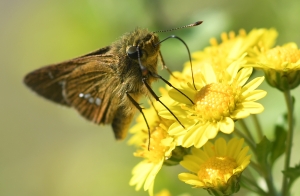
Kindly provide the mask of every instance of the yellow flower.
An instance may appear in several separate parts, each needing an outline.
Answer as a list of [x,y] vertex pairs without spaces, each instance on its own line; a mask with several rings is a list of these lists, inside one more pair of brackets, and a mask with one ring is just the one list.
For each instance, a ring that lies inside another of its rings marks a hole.
[[[198,82],[199,77],[197,77],[198,73],[201,73],[202,67],[206,64],[213,65],[214,72],[221,72],[225,69],[234,61],[240,58],[245,54],[247,54],[246,58],[247,62],[245,63],[254,63],[256,59],[256,56],[260,51],[268,49],[273,46],[277,36],[277,31],[273,29],[254,29],[247,34],[244,29],[240,30],[237,36],[234,32],[224,33],[221,34],[221,38],[222,42],[219,44],[215,38],[210,39],[211,46],[207,47],[202,51],[196,52],[192,54],[193,60],[192,62],[193,66],[193,73],[195,77],[195,81]],[[182,73],[183,74],[186,82],[191,81],[191,67],[190,62],[186,62],[184,69]]]
[[178,177],[180,180],[197,188],[202,188],[206,189],[211,193],[219,193],[223,195],[231,195],[239,190],[239,178],[241,174],[250,162],[250,155],[247,155],[249,148],[249,146],[242,148],[244,140],[235,138],[231,139],[228,143],[222,138],[218,138],[214,144],[208,142],[203,146],[203,150],[195,148],[192,148],[191,155],[186,155],[180,163],[183,167],[190,171],[192,173],[180,173]]
[[154,181],[157,174],[161,168],[165,161],[172,157],[173,150],[175,149],[176,145],[173,138],[168,135],[167,130],[170,125],[171,125],[172,121],[162,118],[157,115],[155,110],[152,107],[151,109],[143,110],[147,118],[147,114],[152,114],[149,119],[149,123],[151,135],[150,138],[150,142],[149,144],[148,131],[144,121],[143,123],[140,117],[138,120],[141,121],[131,129],[130,132],[134,132],[136,134],[128,141],[132,145],[139,146],[139,148],[134,154],[134,156],[143,158],[145,159],[135,166],[132,172],[133,175],[129,183],[132,186],[136,186],[136,190],[140,190],[143,185],[144,190],[149,192],[150,195],[153,195],[153,191]]
[[[184,128],[177,122],[172,124],[168,131],[169,134],[177,137],[178,145],[185,147],[195,146],[195,147],[199,148],[205,144],[208,140],[213,138],[217,135],[218,131],[228,134],[234,130],[234,121],[248,116],[251,114],[261,113],[264,109],[262,105],[255,102],[265,96],[266,92],[262,90],[254,90],[260,85],[264,79],[264,77],[260,77],[253,79],[250,83],[245,84],[252,72],[252,68],[240,68],[244,62],[242,58],[231,63],[224,72],[215,73],[211,65],[207,64],[202,68],[202,72],[199,76],[199,83],[195,83],[195,88],[192,84],[182,85],[181,91],[190,98],[188,99],[174,89],[169,90],[169,95],[171,98],[165,96],[161,99],[165,103],[173,103],[166,105],[177,117],[184,126]],[[165,108],[160,108],[159,115],[167,119],[175,119]]]
[[295,43],[291,43],[283,46],[278,46],[272,49],[268,50],[264,52],[259,56],[257,64],[252,66],[263,69],[265,73],[267,82],[272,86],[282,91],[292,89],[297,87],[300,83],[300,51]]
[[[139,147],[145,143],[145,140],[148,140],[148,129],[145,120],[141,114],[137,117],[136,122],[136,123],[131,129],[130,127],[129,133],[131,133],[131,137],[128,141],[129,146],[130,145],[133,145],[137,147]],[[152,126],[152,128],[155,128],[160,122],[160,120],[156,110],[152,107],[148,109],[144,109],[143,111],[147,120],[148,124]]]
[[158,193],[154,195],[156,196],[171,196],[171,193],[166,189],[163,190]]
[[216,39],[212,38],[210,41],[212,46],[218,46],[218,53],[213,55],[224,56],[225,54],[227,59],[235,60],[239,58],[245,53],[251,53],[254,48],[257,47],[262,48],[260,47],[268,48],[272,46],[277,36],[277,34],[276,30],[272,29],[265,29],[263,28],[259,29],[255,29],[251,30],[248,34],[242,28],[239,32],[239,34],[237,37],[233,31],[229,32],[228,34],[224,33],[221,34],[222,43],[218,45]]

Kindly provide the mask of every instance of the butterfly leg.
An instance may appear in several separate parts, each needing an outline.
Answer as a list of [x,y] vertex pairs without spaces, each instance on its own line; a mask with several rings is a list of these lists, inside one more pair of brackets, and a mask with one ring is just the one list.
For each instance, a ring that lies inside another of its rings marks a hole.
[[153,108],[154,108],[157,118],[161,120],[161,118],[158,113],[158,111],[155,106],[153,101],[149,96],[149,99]]
[[184,96],[194,105],[194,102],[185,94],[175,87],[170,83],[159,75],[157,74],[153,74],[152,72],[152,76],[156,78],[158,78],[164,81],[166,84],[174,89]]
[[134,99],[129,93],[130,92],[126,91],[126,94],[129,99],[134,106],[139,110],[143,117],[147,126],[148,130],[148,139],[149,137],[148,144],[148,151],[150,147],[150,135],[151,137],[150,133],[151,135],[150,130],[150,128],[144,113],[143,112],[143,108],[138,104],[140,103],[137,103]]
[[175,78],[176,78],[173,74],[171,70],[167,67],[163,58],[161,51],[159,51],[159,57],[161,61],[162,65],[162,69],[166,69],[170,75],[174,77]]
[[185,128],[184,126],[175,115],[160,99],[159,98],[151,88],[149,84],[146,82],[146,78],[143,78],[142,80],[146,87],[149,91],[151,95],[155,98],[155,100],[162,104],[170,113],[183,128]]

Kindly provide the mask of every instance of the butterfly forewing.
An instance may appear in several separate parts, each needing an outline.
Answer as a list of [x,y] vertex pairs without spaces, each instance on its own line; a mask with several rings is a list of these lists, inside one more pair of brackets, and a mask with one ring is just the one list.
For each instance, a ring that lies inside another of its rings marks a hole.
[[63,85],[66,79],[76,68],[89,62],[89,59],[94,55],[102,54],[108,51],[111,47],[105,47],[77,58],[59,63],[43,67],[27,74],[24,79],[24,83],[30,88],[34,91],[41,96],[54,102],[69,106],[62,94],[63,89]]
[[47,66],[32,72],[27,75],[24,80],[25,84],[40,95],[52,101],[65,105],[73,107],[85,118],[98,124],[112,124],[113,129],[116,139],[123,139],[127,132],[128,127],[133,117],[133,114],[129,114],[125,115],[127,108],[123,105],[121,105],[121,100],[124,100],[124,96],[126,96],[126,87],[120,80],[120,76],[117,75],[117,71],[119,62],[119,57],[110,53],[110,47],[106,47],[77,58],[57,64]]
[[57,65],[51,65],[34,71],[30,73],[25,77],[24,82],[24,83],[38,94],[50,100],[63,105],[69,106],[69,105],[64,98],[62,93],[63,87],[63,82],[71,71],[72,71],[76,68],[77,64],[71,62],[69,63],[64,63],[60,64],[63,66]]

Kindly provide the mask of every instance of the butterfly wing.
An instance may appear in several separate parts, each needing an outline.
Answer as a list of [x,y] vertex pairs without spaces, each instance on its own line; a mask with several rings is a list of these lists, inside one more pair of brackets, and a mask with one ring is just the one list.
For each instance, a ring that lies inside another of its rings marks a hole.
[[126,135],[128,129],[133,117],[134,112],[128,112],[128,107],[132,106],[128,104],[129,100],[125,98],[126,94],[126,86],[123,85],[120,78],[114,68],[118,65],[118,58],[114,57],[110,57],[105,55],[98,59],[92,59],[87,63],[75,69],[68,77],[64,86],[63,94],[68,103],[78,111],[84,117],[98,124],[112,124],[113,129],[116,139],[123,139]]
[[65,98],[70,105],[78,110],[81,115],[90,120],[98,124],[107,124],[111,123],[116,109],[112,109],[112,106],[118,107],[118,97],[116,96],[116,92],[119,91],[120,82],[114,71],[102,62],[96,61],[90,61],[90,62],[76,69],[71,73],[67,79],[65,84],[63,93]]
[[50,100],[60,104],[73,107],[85,118],[98,124],[112,124],[112,126],[116,139],[122,139],[125,137],[134,113],[128,113],[128,109],[124,103],[121,105],[120,103],[126,94],[123,86],[117,74],[116,70],[119,64],[119,58],[110,53],[110,47],[106,47],[80,57],[57,64],[47,66],[29,73],[24,79],[24,83],[38,94]]
[[30,88],[38,94],[43,97],[50,100],[69,107],[69,103],[65,99],[62,94],[63,90],[63,85],[66,79],[72,71],[78,67],[87,63],[92,56],[97,55],[102,55],[107,53],[110,49],[110,47],[106,47],[77,58],[57,64],[50,65],[36,70],[26,75],[24,79],[24,83]]

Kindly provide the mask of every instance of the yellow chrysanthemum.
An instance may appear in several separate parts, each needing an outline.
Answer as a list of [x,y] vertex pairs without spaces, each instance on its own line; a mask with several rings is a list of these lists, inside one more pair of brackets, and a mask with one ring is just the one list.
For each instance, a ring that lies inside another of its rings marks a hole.
[[[245,84],[252,72],[252,68],[240,68],[244,62],[242,58],[233,62],[221,73],[216,74],[211,66],[208,64],[202,68],[202,72],[199,82],[195,84],[195,88],[192,84],[182,85],[181,91],[190,98],[188,99],[172,88],[169,92],[170,97],[163,97],[162,99],[164,103],[172,103],[171,98],[177,103],[167,105],[170,110],[175,114],[184,127],[179,124],[179,121],[172,124],[168,131],[170,135],[177,136],[179,145],[186,147],[194,146],[199,148],[205,144],[207,140],[215,137],[219,130],[228,134],[234,130],[234,121],[238,119],[244,118],[252,114],[261,113],[264,109],[262,105],[255,102],[265,96],[266,92],[262,90],[254,90],[260,85],[264,79],[264,77],[259,77],[254,79],[246,85]],[[175,119],[168,111],[161,107],[160,110],[159,115],[167,119]]]
[[300,84],[300,51],[295,43],[291,43],[283,46],[278,46],[272,49],[268,50],[264,52],[259,56],[257,64],[252,66],[265,70],[266,79],[270,85],[279,89],[283,91],[285,90],[292,89],[296,87]]
[[[136,124],[131,128],[130,127],[129,133],[131,133],[131,137],[128,141],[129,146],[130,145],[133,145],[137,147],[139,147],[145,143],[145,140],[149,139],[148,133],[148,129],[144,117],[143,119],[143,115],[140,114],[137,118],[136,120]],[[160,119],[158,115],[156,110],[152,107],[151,108],[143,110],[144,113],[148,123],[153,128],[154,128],[159,125],[160,121]]]
[[151,117],[149,122],[151,134],[149,144],[148,132],[145,125],[145,122],[140,122],[131,129],[130,132],[134,132],[135,134],[128,143],[141,147],[134,154],[134,156],[143,158],[145,159],[135,166],[132,172],[133,175],[129,183],[132,186],[136,186],[136,190],[140,190],[143,185],[145,191],[149,190],[148,191],[150,195],[153,195],[153,191],[154,181],[157,174],[161,168],[164,162],[172,156],[172,151],[175,149],[176,145],[173,138],[168,135],[167,130],[170,125],[172,121],[160,118],[158,116],[153,108],[152,109],[144,110],[145,114],[153,114]]
[[154,195],[156,196],[171,196],[171,193],[166,189],[163,190],[158,193]]
[[250,155],[247,155],[249,148],[249,146],[242,148],[244,141],[243,139],[236,139],[238,138],[231,139],[228,143],[222,138],[218,138],[214,144],[208,142],[203,146],[203,150],[195,148],[192,148],[191,155],[186,155],[180,163],[183,167],[190,171],[192,173],[182,173],[178,176],[180,180],[197,188],[202,188],[206,189],[210,192],[219,193],[223,195],[231,195],[239,190],[239,178],[241,174],[250,162]]
[[[198,82],[199,77],[197,77],[198,73],[201,73],[202,67],[206,64],[213,65],[214,72],[221,72],[225,69],[234,61],[240,58],[247,52],[246,60],[247,58],[247,63],[251,63],[255,62],[258,51],[266,50],[272,47],[276,39],[277,35],[277,31],[273,29],[254,29],[247,34],[244,29],[240,30],[237,36],[234,32],[224,33],[221,34],[221,38],[222,42],[219,44],[215,38],[210,39],[211,46],[207,47],[202,51],[196,52],[192,54],[193,60],[192,62],[193,66],[193,73],[195,76],[195,81]],[[187,62],[182,73],[184,78],[186,82],[191,82],[191,67],[190,62]]]

